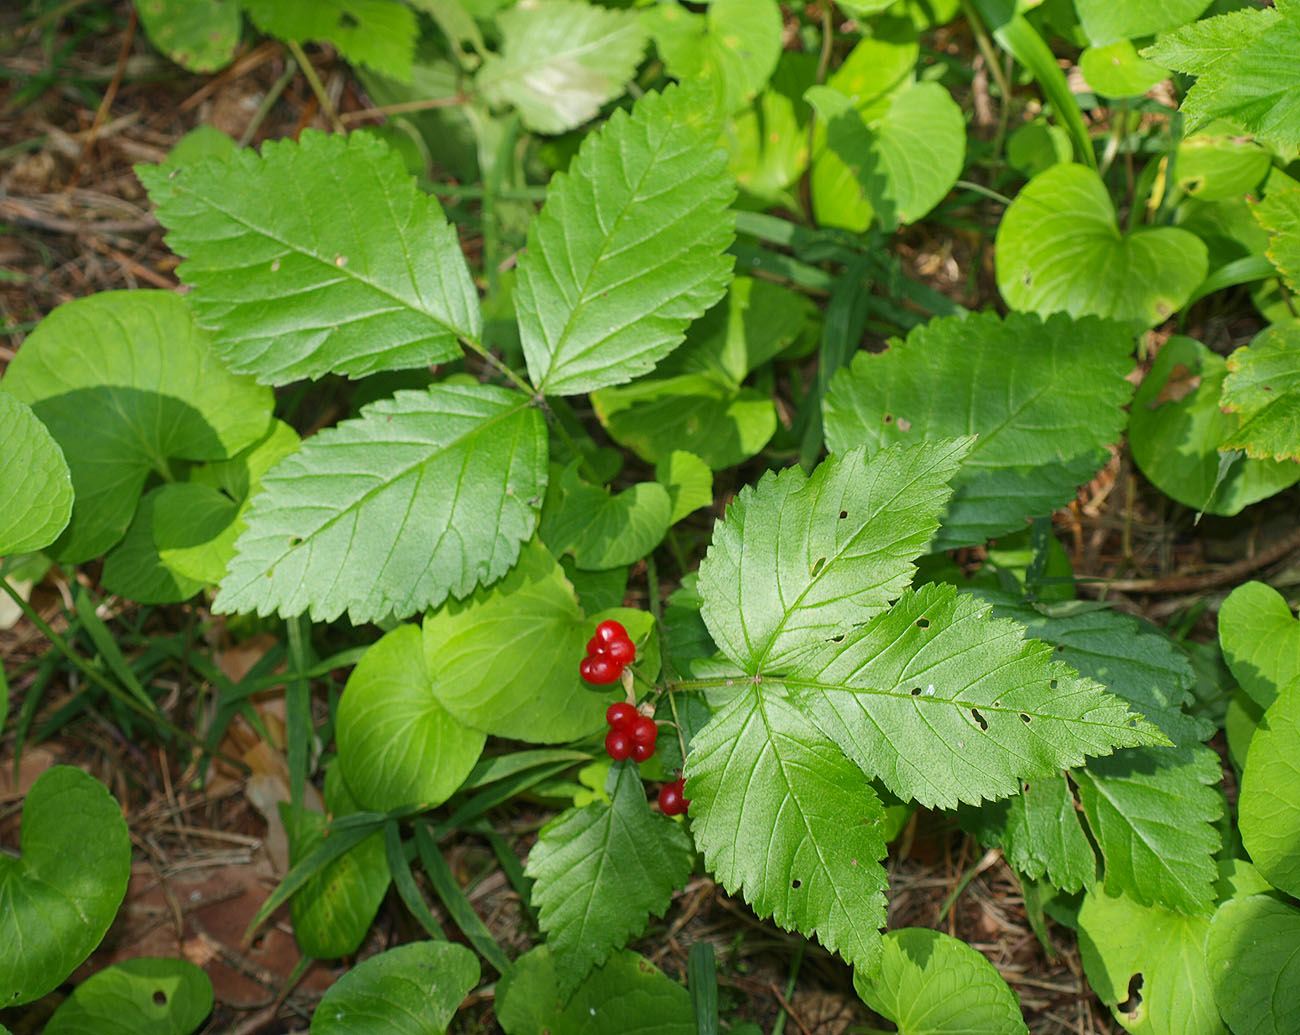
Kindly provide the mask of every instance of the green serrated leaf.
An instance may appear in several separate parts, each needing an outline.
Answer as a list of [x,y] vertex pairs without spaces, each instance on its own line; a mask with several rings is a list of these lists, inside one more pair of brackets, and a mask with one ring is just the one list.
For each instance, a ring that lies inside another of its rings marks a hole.
[[1226,360],[1228,374],[1223,381],[1221,407],[1236,415],[1239,425],[1221,444],[1222,450],[1241,449],[1252,459],[1300,461],[1300,358],[1300,320],[1265,327],[1248,345],[1237,349]]
[[[1107,446],[1120,438],[1126,417],[1122,408],[1133,390],[1124,377],[1132,368],[1133,339],[1119,325],[1090,318],[1073,320],[1061,313],[1043,320],[1026,314],[1011,313],[1004,320],[990,313],[930,320],[882,353],[857,352],[851,367],[835,374],[824,407],[828,448],[835,454],[864,444],[871,454],[888,444],[976,433],[967,462],[953,479],[953,495],[933,549],[983,543],[987,538],[1023,528],[1025,520],[1065,505],[1108,459]],[[962,384],[968,388],[960,393],[934,392],[936,384]]]
[[213,985],[202,969],[185,959],[138,957],[110,966],[95,973],[79,985],[54,1013],[44,1030],[47,1035],[191,1035],[210,1013],[213,1003]]
[[417,33],[416,19],[410,9],[396,0],[239,0],[243,8],[255,25],[265,33],[301,43],[310,41],[329,42],[349,63],[359,63],[398,80],[409,81]]
[[67,525],[72,512],[74,495],[71,475],[62,451],[50,432],[25,403],[4,391],[0,391],[0,555],[12,555],[41,549],[54,541]]
[[1028,1031],[1021,1013],[1018,999],[985,956],[961,940],[931,929],[904,928],[886,933],[880,967],[873,971],[855,970],[854,987],[869,1007],[896,1024],[899,1035],[964,1035],[978,1031],[982,1035],[1027,1035]]
[[1074,0],[1074,6],[1084,32],[1093,46],[1102,46],[1118,41],[1150,36],[1177,28],[1195,20],[1210,5],[1210,0],[1127,0],[1119,4],[1104,0]]
[[102,292],[58,307],[39,324],[10,363],[0,388],[31,407],[61,447],[70,470],[75,495],[70,523],[50,551],[56,559],[75,564],[104,554],[126,531],[151,471],[171,479],[170,460],[204,461],[228,458],[261,436],[267,428],[273,400],[270,391],[229,373],[214,353],[206,333],[196,327],[183,299],[167,291]]
[[553,956],[558,989],[564,999],[586,978],[587,974],[643,929],[648,916],[665,913],[674,890],[684,885],[693,864],[693,846],[681,824],[651,811],[635,763],[617,764],[610,805],[595,803],[580,809],[568,809],[544,827],[530,853],[525,873],[536,881],[531,895]]
[[1293,896],[1300,896],[1300,677],[1280,689],[1277,697],[1265,712],[1251,740],[1242,776],[1238,806],[1242,842],[1259,871],[1271,884]]
[[546,435],[542,417],[527,396],[491,386],[435,385],[425,392],[406,391],[363,408],[361,417],[320,432],[263,477],[263,490],[244,516],[247,526],[214,605],[220,612],[253,611],[291,616],[309,609],[314,620],[329,621],[347,611],[354,624],[393,615],[403,617],[496,580],[514,564],[520,544],[532,535],[546,482]]
[[477,343],[482,321],[477,296],[453,227],[446,223],[437,200],[420,192],[395,152],[373,135],[331,136],[308,130],[298,140],[266,143],[261,156],[243,149],[224,162],[209,160],[175,168],[139,166],[136,171],[157,204],[158,219],[169,229],[168,246],[187,259],[177,272],[194,289],[187,298],[199,323],[213,330],[216,346],[233,369],[271,385],[336,372],[355,378],[379,370],[422,366],[459,359],[458,338]]
[[733,218],[727,209],[735,190],[708,119],[697,112],[698,95],[681,87],[642,97],[629,115],[617,111],[601,130],[588,136],[568,172],[554,177],[543,209],[529,225],[526,252],[520,260],[515,298],[523,347],[532,383],[547,394],[574,394],[627,381],[647,371],[681,342],[686,325],[722,297],[733,262],[725,252],[733,237]]
[[611,10],[575,0],[546,0],[509,8],[495,19],[501,38],[501,56],[489,55],[478,72],[474,83],[491,103],[514,105],[528,129],[542,133],[559,133],[575,128],[597,115],[603,104],[621,95],[641,60],[647,36],[634,12]]
[[1206,275],[1208,264],[1206,247],[1194,234],[1176,227],[1143,227],[1125,235],[1120,233],[1110,193],[1096,172],[1081,165],[1054,165],[1030,180],[1007,209],[997,230],[995,252],[998,288],[1009,307],[1045,315],[1061,310],[1077,317],[1090,314],[1153,327],[1183,307]]
[[1300,910],[1267,895],[1231,899],[1221,905],[1212,920],[1206,943],[1206,957],[1216,1005],[1234,1035],[1281,1035],[1294,1030],[1294,1019],[1300,1016]]
[[813,936],[851,963],[872,969],[879,958],[887,879],[879,860],[887,853],[882,835],[884,809],[865,775],[774,684],[751,685],[732,698],[693,739],[686,766],[692,832],[708,867],[729,892],[741,892],[758,915]]
[[431,807],[442,803],[459,787],[480,757],[486,735],[461,723],[444,709],[434,691],[433,680],[426,667],[420,627],[406,623],[391,631],[367,650],[347,681],[336,718],[338,762],[349,789],[364,808],[385,812],[416,803]]
[[348,970],[326,991],[312,1017],[310,1035],[443,1035],[462,1001],[479,981],[480,969],[477,957],[467,947],[443,941],[422,941],[405,944],[370,957]]
[[136,0],[135,6],[140,22],[151,42],[178,64],[192,72],[206,73],[215,72],[228,64],[239,44],[242,27],[241,6],[239,0]]
[[1262,228],[1270,234],[1268,257],[1283,275],[1292,292],[1300,292],[1300,188],[1269,192],[1261,201],[1251,204],[1251,210]]
[[1270,707],[1281,688],[1288,686],[1300,675],[1300,626],[1285,598],[1276,590],[1264,583],[1251,581],[1236,587],[1224,602],[1219,612],[1218,631],[1224,658],[1243,691],[1262,709]]
[[578,479],[576,463],[552,484],[538,534],[556,554],[571,552],[578,569],[599,570],[631,564],[648,554],[662,541],[672,522],[672,499],[668,490],[658,482],[641,482],[613,495],[601,486],[586,484]]

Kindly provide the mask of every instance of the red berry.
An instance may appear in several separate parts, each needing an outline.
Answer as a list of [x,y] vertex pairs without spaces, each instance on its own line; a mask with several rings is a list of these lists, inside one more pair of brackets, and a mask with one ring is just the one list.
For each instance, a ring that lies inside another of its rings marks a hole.
[[659,790],[658,801],[660,809],[665,815],[671,816],[685,813],[689,804],[689,800],[684,798],[684,780],[679,780],[666,784]]
[[657,726],[653,719],[645,716],[639,716],[630,724],[629,733],[633,741],[639,744],[643,743],[649,745],[652,751],[657,738]]
[[622,761],[634,755],[636,746],[626,732],[621,729],[613,728],[605,736],[605,748],[609,756],[616,761]]
[[631,756],[636,762],[642,762],[646,761],[653,756],[655,749],[655,745],[653,741],[648,743],[635,741],[632,743]]
[[619,729],[626,733],[630,731],[626,728],[636,719],[638,714],[634,706],[626,702],[618,702],[609,706],[606,713],[606,719],[609,726],[615,729]]
[[607,620],[599,623],[592,638],[588,643],[588,653],[594,653],[602,647],[607,647],[612,641],[629,638],[625,628],[621,623],[611,620]]
[[636,654],[635,645],[628,639],[622,638],[611,641],[605,648],[604,653],[619,664],[624,666],[635,660]]
[[583,679],[592,684],[602,685],[616,682],[620,677],[623,666],[616,663],[604,655],[598,655],[587,659],[580,663],[580,673]]
[[589,682],[595,682],[592,679],[592,657],[586,657],[580,663],[579,668],[579,672],[582,679]]

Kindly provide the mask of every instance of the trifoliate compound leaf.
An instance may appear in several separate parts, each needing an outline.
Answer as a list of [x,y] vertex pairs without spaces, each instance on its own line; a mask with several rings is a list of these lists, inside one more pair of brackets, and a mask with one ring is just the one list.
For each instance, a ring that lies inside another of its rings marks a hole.
[[972,443],[968,437],[883,449],[869,459],[861,448],[827,459],[808,477],[798,467],[764,475],[757,485],[742,489],[714,530],[712,543],[698,573],[703,616],[714,641],[728,657],[750,674],[785,667],[853,624],[865,622],[900,595],[912,578],[914,558],[924,551],[951,492],[948,485]]
[[691,871],[695,850],[682,824],[651,810],[634,762],[616,764],[610,804],[600,803],[566,810],[544,827],[529,855],[525,873],[535,881],[531,898],[539,913],[539,923],[552,950],[559,993],[565,998],[585,979],[591,969],[604,963],[614,951],[642,932],[648,917],[665,913],[674,890],[684,885]]
[[329,42],[349,63],[359,63],[395,79],[409,82],[417,33],[417,23],[413,12],[397,0],[239,0],[250,19],[263,33],[298,42]]
[[1239,823],[1242,842],[1259,871],[1271,884],[1293,896],[1300,896],[1300,677],[1284,687],[1266,711],[1251,740],[1241,781],[1239,801]]
[[151,471],[171,481],[170,460],[204,461],[228,458],[260,437],[268,426],[273,399],[269,390],[228,372],[216,355],[206,333],[195,325],[183,299],[167,291],[102,292],[55,308],[32,332],[8,367],[2,389],[30,406],[60,445],[70,469],[75,496],[70,524],[50,551],[58,559],[73,564],[102,555],[125,533]]
[[194,289],[187,298],[199,323],[213,330],[215,344],[233,370],[254,375],[262,383],[279,384],[332,372],[357,377],[376,371],[446,362],[460,357],[459,339],[477,343],[482,321],[476,292],[454,229],[445,220],[437,200],[420,192],[396,153],[372,134],[333,136],[307,130],[298,142],[286,140],[264,144],[261,156],[243,149],[226,161],[207,161],[174,168],[140,166],[136,171],[153,196],[171,248],[186,259],[177,272]]
[[496,993],[496,1017],[507,1035],[668,1035],[697,1035],[698,1031],[690,993],[682,985],[666,977],[646,959],[628,949],[617,953],[603,966],[592,972],[567,1001],[558,992],[554,956],[544,944],[521,956],[499,982]]
[[1268,326],[1247,345],[1237,349],[1227,359],[1227,375],[1223,382],[1221,406],[1235,415],[1240,425],[1220,445],[1223,450],[1242,449],[1252,459],[1300,461],[1300,320]]
[[601,486],[586,484],[578,478],[576,466],[568,469],[557,483],[552,483],[538,533],[555,554],[571,552],[578,569],[602,570],[631,564],[653,551],[663,539],[671,524],[672,500],[668,490],[658,482],[642,482],[614,494]]
[[1295,1030],[1295,1019],[1300,1016],[1300,910],[1271,896],[1259,895],[1225,901],[1213,917],[1206,943],[1206,958],[1217,1007],[1234,1035],[1285,1035]]
[[1221,843],[1215,824],[1223,812],[1223,799],[1217,788],[1222,776],[1218,755],[1210,748],[1193,743],[1172,747],[1147,747],[1090,760],[1085,768],[1072,773],[1090,827],[1105,862],[1105,882],[1108,889],[1122,891],[1144,905],[1157,905],[1186,914],[1208,913],[1213,905],[1216,870],[1213,858]]
[[1292,291],[1300,291],[1300,190],[1288,189],[1268,193],[1263,200],[1250,206],[1259,223],[1270,235],[1268,257],[1283,275]]
[[611,10],[575,0],[547,0],[508,8],[495,18],[501,37],[501,55],[487,55],[474,80],[488,102],[514,106],[528,130],[552,134],[574,129],[598,114],[602,104],[621,95],[640,62],[647,38],[634,12]]
[[1135,1035],[1220,1035],[1225,1031],[1215,1006],[1205,954],[1209,917],[1187,915],[1143,904],[1111,889],[1096,888],[1085,895],[1077,916],[1080,954],[1088,981],[1121,1025]]
[[1093,46],[1101,46],[1123,40],[1150,36],[1183,26],[1193,21],[1209,6],[1210,0],[1127,0],[1119,4],[1103,0],[1075,0],[1074,7],[1084,32]]
[[[865,445],[870,454],[889,444],[975,433],[977,437],[961,470],[953,480],[953,494],[934,548],[942,549],[984,542],[987,538],[1023,528],[1026,518],[1045,514],[1073,499],[1079,485],[1089,480],[1108,458],[1107,446],[1120,438],[1126,417],[1122,408],[1133,391],[1125,376],[1132,368],[1133,338],[1115,323],[1089,318],[1074,320],[1061,313],[1043,320],[1027,314],[1010,314],[1004,319],[990,313],[930,320],[882,353],[857,352],[851,367],[835,374],[824,405],[827,445],[833,454]],[[961,393],[934,392],[937,384],[966,384]]]
[[973,804],[1018,793],[1022,783],[1080,764],[1086,756],[1108,754],[1119,747],[1166,743],[1158,729],[1129,711],[1125,701],[1055,660],[1049,645],[1025,638],[1025,630],[1013,621],[989,618],[989,606],[944,584],[930,584],[906,593],[893,608],[856,629],[841,628],[840,642],[824,641],[818,654],[800,658],[783,679],[802,706],[857,765],[883,782],[896,796],[928,806],[953,807],[960,801]]
[[73,485],[67,462],[57,442],[27,404],[4,391],[0,391],[0,556],[18,554],[40,549],[52,543],[67,526],[73,507]]
[[346,611],[354,623],[411,614],[494,582],[514,564],[521,543],[532,535],[546,484],[546,432],[541,414],[525,395],[488,385],[435,385],[425,392],[405,391],[363,408],[360,417],[319,433],[262,477],[263,490],[243,517],[247,525],[214,606],[219,610],[295,615],[309,609],[314,620],[329,621]]
[[217,71],[229,62],[238,46],[242,28],[241,6],[239,0],[136,0],[135,7],[142,26],[153,44],[179,65],[193,72],[208,73]]
[[851,963],[872,970],[879,958],[887,876],[879,861],[887,853],[883,837],[884,809],[865,775],[787,698],[777,684],[750,684],[722,707],[692,741],[686,767],[692,831],[708,868],[730,893],[740,892],[760,917],[771,916],[778,925],[812,936]]
[[1229,516],[1300,481],[1300,464],[1238,457],[1224,474],[1220,448],[1237,428],[1239,419],[1220,410],[1221,389],[1228,370],[1224,359],[1194,339],[1175,334],[1162,347],[1138,389],[1130,409],[1128,436],[1132,456],[1144,475],[1166,495],[1198,511]]
[[99,944],[121,905],[130,875],[131,849],[129,834],[118,804],[102,784],[79,769],[56,765],[35,781],[24,803],[20,835],[20,858],[0,853],[0,897],[7,905],[0,917],[0,1006],[8,1008],[39,998],[57,987]]
[[425,660],[421,628],[406,623],[388,633],[368,649],[349,677],[338,707],[337,730],[338,763],[348,787],[362,807],[377,811],[389,811],[412,804],[441,805],[462,783],[480,756],[486,735],[456,720],[439,702]]
[[1203,131],[1184,138],[1179,143],[1175,167],[1178,186],[1189,195],[1203,201],[1238,199],[1247,194],[1255,194],[1271,168],[1271,154],[1253,140],[1243,138],[1227,124],[1207,126]]
[[1091,314],[1152,327],[1183,307],[1205,277],[1208,262],[1206,247],[1194,234],[1176,227],[1145,227],[1124,235],[1119,229],[1110,193],[1096,172],[1082,165],[1055,165],[1032,179],[1008,207],[996,233],[995,253],[998,288],[1009,307],[1045,315],[1062,310],[1076,317]]
[[1232,122],[1278,153],[1287,154],[1300,147],[1300,65],[1293,60],[1300,45],[1300,7],[1286,1],[1271,8],[1247,8],[1189,24],[1164,35],[1143,55],[1171,69],[1198,76],[1180,108],[1191,131],[1218,117]]
[[692,453],[682,450],[673,450],[665,461],[656,466],[656,477],[669,493],[672,502],[671,523],[675,524],[698,509],[708,506],[713,502],[713,474],[707,463]]
[[854,975],[854,987],[870,1008],[894,1023],[900,1035],[962,1035],[978,1032],[982,1035],[1028,1035],[1017,997],[984,955],[961,940],[931,929],[904,928],[888,932],[883,939],[883,953],[879,968],[869,971],[859,968]]
[[1125,38],[1107,45],[1085,49],[1079,59],[1079,69],[1090,88],[1099,95],[1109,98],[1125,98],[1140,97],[1153,86],[1168,76],[1168,70],[1139,56],[1134,45]]
[[185,959],[140,957],[127,960],[99,971],[80,984],[55,1012],[44,1030],[47,1035],[191,1035],[211,1012],[214,997],[212,983],[202,969]]
[[462,945],[444,941],[423,941],[408,943],[370,957],[350,969],[326,991],[311,1020],[310,1035],[443,1035],[461,1002],[480,980],[480,965],[474,953]]
[[177,573],[165,564],[159,553],[154,534],[157,508],[160,501],[170,500],[173,507],[178,504],[177,496],[188,502],[193,495],[201,495],[210,508],[200,512],[182,503],[176,512],[198,518],[200,523],[186,527],[200,535],[213,534],[234,517],[235,505],[210,488],[182,483],[172,483],[152,490],[142,498],[124,537],[106,554],[101,580],[105,589],[141,603],[159,604],[185,601],[200,591],[206,583]]
[[715,146],[716,132],[709,117],[698,112],[699,94],[679,87],[639,99],[630,115],[617,111],[600,130],[588,136],[567,172],[553,178],[544,207],[528,226],[527,248],[519,263],[515,298],[522,344],[532,383],[547,394],[569,395],[627,381],[645,372],[681,342],[687,325],[723,296],[733,261],[725,252],[733,237],[733,218],[728,210],[735,185],[726,170],[726,153]]
[[1236,587],[1224,602],[1219,612],[1218,627],[1220,642],[1224,658],[1243,691],[1262,709],[1270,707],[1281,688],[1289,686],[1300,674],[1300,626],[1285,598],[1272,587],[1252,580]]
[[669,75],[685,83],[703,83],[710,87],[719,112],[728,115],[743,106],[762,89],[774,71],[782,51],[782,17],[775,0],[712,0],[706,14],[693,14],[674,0],[669,0],[641,16]]

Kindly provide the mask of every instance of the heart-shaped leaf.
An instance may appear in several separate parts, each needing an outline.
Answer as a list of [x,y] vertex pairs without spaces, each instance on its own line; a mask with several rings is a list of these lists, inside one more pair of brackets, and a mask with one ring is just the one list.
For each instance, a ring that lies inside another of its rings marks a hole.
[[998,288],[1009,307],[1046,314],[1062,310],[1076,316],[1091,314],[1153,326],[1183,307],[1207,273],[1207,248],[1194,234],[1176,227],[1142,228],[1126,235],[1120,232],[1110,193],[1096,172],[1078,164],[1052,166],[1030,181],[1007,209],[996,233],[995,252]]
[[1267,584],[1251,581],[1236,587],[1224,602],[1219,613],[1218,630],[1224,658],[1241,687],[1259,707],[1268,709],[1282,687],[1289,686],[1300,674],[1300,625],[1283,596]]
[[0,900],[8,904],[0,914],[0,1007],[10,1007],[39,998],[59,985],[96,947],[108,929],[124,897],[130,873],[130,838],[118,804],[102,784],[79,769],[57,765],[38,777],[24,804],[20,836],[21,858],[0,855]]
[[1251,740],[1242,777],[1239,801],[1239,822],[1242,841],[1259,871],[1271,884],[1294,896],[1300,896],[1300,677],[1284,687],[1266,711]]
[[0,556],[28,552],[42,548],[54,541],[67,525],[73,507],[73,490],[70,472],[59,445],[28,406],[13,396],[0,391]]
[[1235,1035],[1282,1035],[1295,1030],[1295,1019],[1300,1016],[1300,911],[1266,894],[1232,899],[1222,904],[1212,919],[1206,945],[1206,955],[1217,1007]]
[[140,957],[128,960],[97,972],[78,986],[56,1011],[45,1029],[45,1035],[190,1035],[211,1011],[214,997],[211,981],[202,969],[185,959]]

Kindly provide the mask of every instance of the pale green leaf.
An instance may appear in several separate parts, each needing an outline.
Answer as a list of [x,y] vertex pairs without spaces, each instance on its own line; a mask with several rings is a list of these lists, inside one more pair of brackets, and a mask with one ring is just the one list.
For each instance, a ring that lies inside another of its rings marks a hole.
[[506,9],[495,20],[501,36],[501,54],[486,57],[474,81],[490,103],[514,105],[528,130],[552,134],[574,129],[597,115],[602,104],[621,95],[640,62],[647,37],[634,12],[604,9],[578,0],[543,0]]
[[959,939],[934,930],[910,927],[891,931],[883,937],[883,954],[879,968],[869,972],[859,969],[854,974],[855,990],[872,1009],[896,1024],[899,1035],[1029,1035],[1016,996],[984,955]]
[[211,1012],[213,1004],[213,986],[206,973],[186,959],[137,957],[115,964],[95,973],[80,984],[60,1005],[44,1029],[45,1035],[191,1035]]
[[[968,434],[978,435],[961,470],[953,480],[953,496],[935,546],[940,549],[985,542],[987,538],[1023,528],[1025,520],[1065,505],[1108,459],[1107,446],[1120,438],[1132,389],[1125,377],[1132,367],[1133,338],[1113,323],[1091,319],[1073,320],[1061,313],[1044,321],[1026,314],[1010,314],[1004,319],[987,313],[930,320],[882,353],[859,352],[833,379],[824,406],[828,448],[835,454],[863,445],[872,453],[889,444]],[[961,391],[935,392],[938,384],[964,386]]]
[[662,541],[672,522],[672,500],[668,490],[658,482],[641,482],[617,493],[580,481],[575,463],[551,486],[538,534],[555,554],[571,552],[578,569],[600,570],[631,564],[652,551]]
[[998,288],[1009,307],[1045,315],[1062,310],[1076,316],[1091,314],[1152,327],[1183,307],[1207,273],[1207,248],[1194,234],[1176,227],[1142,227],[1128,234],[1121,234],[1110,193],[1096,172],[1081,165],[1054,165],[1029,181],[1005,212],[996,234],[995,253]]
[[1124,0],[1120,4],[1109,0],[1074,0],[1074,6],[1084,32],[1093,46],[1101,46],[1123,40],[1150,36],[1191,23],[1210,5],[1210,0]]
[[1079,60],[1080,71],[1089,87],[1099,95],[1110,98],[1125,98],[1140,97],[1155,84],[1168,77],[1168,70],[1139,56],[1132,43],[1126,38],[1106,45],[1090,47],[1081,54]]
[[55,439],[27,405],[12,395],[0,390],[0,555],[13,555],[43,548],[55,540],[67,525],[72,512],[74,495],[71,475],[62,451]]
[[1212,920],[1206,943],[1206,956],[1217,1007],[1235,1035],[1288,1035],[1295,1031],[1295,1019],[1300,1016],[1300,910],[1269,896],[1260,895],[1231,899],[1221,905]]
[[869,459],[861,448],[827,459],[808,477],[798,467],[764,475],[756,486],[743,488],[714,529],[713,540],[699,573],[703,617],[715,642],[730,659],[752,674],[780,668],[818,648],[820,643],[881,612],[911,582],[914,558],[926,549],[950,492],[948,485],[971,445],[969,438],[885,449]]
[[361,417],[318,433],[263,477],[263,490],[244,516],[247,525],[214,606],[219,610],[296,615],[309,608],[314,619],[328,622],[347,610],[354,624],[390,615],[405,616],[495,581],[514,564],[521,543],[532,535],[546,482],[546,436],[542,417],[527,396],[492,386],[436,385],[425,392],[406,391],[363,408]]
[[808,126],[810,111],[802,99],[804,91],[815,81],[817,57],[810,53],[783,51],[767,90],[763,90],[751,105],[735,113],[724,125],[723,140],[730,153],[730,169],[744,194],[770,204],[789,197],[788,189],[794,185],[807,167],[809,151]]
[[[1269,172],[1271,165],[1271,154],[1253,140],[1244,139],[1227,124],[1219,126],[1208,126],[1203,131],[1184,138],[1179,142],[1175,167],[1178,186],[1189,195],[1204,201],[1239,199],[1248,194],[1255,194]],[[1260,208],[1255,206],[1256,217],[1260,217]]]
[[442,803],[457,790],[480,757],[486,735],[461,723],[445,710],[435,694],[432,678],[426,667],[420,627],[405,623],[388,633],[367,650],[347,681],[336,715],[338,765],[350,791],[364,808],[384,812],[415,804],[431,807]]
[[1268,257],[1283,275],[1292,291],[1300,293],[1300,189],[1289,189],[1270,192],[1260,201],[1251,205],[1251,209],[1259,223],[1270,235]]
[[1078,913],[1079,951],[1088,982],[1124,1028],[1135,1035],[1220,1035],[1225,1031],[1214,1002],[1205,950],[1209,919],[1203,916],[1190,916],[1142,904],[1125,895],[1098,888],[1085,895]]
[[642,932],[648,917],[665,913],[674,890],[684,885],[691,871],[695,851],[682,824],[651,810],[634,762],[616,764],[610,804],[598,803],[566,810],[544,827],[529,855],[525,873],[535,881],[531,897],[539,912],[539,923],[552,950],[559,993],[566,999],[594,967],[603,964],[614,951]]
[[1224,658],[1243,691],[1262,709],[1270,707],[1281,688],[1289,686],[1300,674],[1300,625],[1285,598],[1276,590],[1264,583],[1251,580],[1236,587],[1221,606],[1218,618],[1218,632]]
[[58,307],[38,325],[9,364],[0,388],[29,405],[60,445],[70,470],[75,494],[70,524],[50,552],[58,559],[75,564],[101,555],[125,534],[150,472],[172,478],[170,460],[198,461],[226,459],[260,437],[268,427],[273,399],[270,391],[229,373],[215,354],[206,333],[196,327],[182,298],[167,291],[102,292]]
[[239,44],[242,27],[240,0],[136,0],[135,7],[141,24],[152,43],[178,64],[192,72],[209,73],[223,68],[230,60]]
[[733,238],[733,219],[728,209],[735,190],[708,119],[698,113],[695,94],[679,87],[645,95],[628,115],[619,111],[598,131],[587,137],[568,171],[553,178],[543,210],[529,223],[526,253],[520,258],[515,298],[524,353],[532,383],[548,394],[574,394],[630,380],[646,371],[681,342],[686,326],[721,297],[730,276],[732,259],[724,253]]
[[709,869],[730,893],[741,892],[760,917],[771,916],[778,925],[812,936],[851,963],[871,969],[879,958],[887,878],[879,861],[887,853],[883,837],[884,809],[866,777],[773,683],[748,686],[728,702],[692,740],[686,766],[692,832]]
[[713,502],[713,474],[708,465],[699,457],[687,451],[673,450],[667,459],[656,466],[656,477],[669,492],[672,503],[670,523],[675,524],[698,509],[708,506]]
[[238,0],[251,20],[262,32],[297,42],[329,42],[349,62],[362,64],[399,80],[409,80],[418,26],[413,12],[397,0]]
[[1256,867],[1271,884],[1293,896],[1300,896],[1300,677],[1281,688],[1277,697],[1265,712],[1251,740],[1241,781],[1239,801],[1239,822],[1242,841]]
[[1251,459],[1300,461],[1300,320],[1265,327],[1248,345],[1237,349],[1227,359],[1227,375],[1223,382],[1221,407],[1236,415],[1240,426],[1222,442],[1221,449],[1243,449]]
[[477,342],[482,328],[478,299],[453,227],[446,223],[437,200],[420,192],[396,153],[372,134],[329,136],[309,130],[297,141],[267,142],[261,156],[243,149],[224,162],[210,160],[172,169],[142,166],[136,171],[156,201],[158,218],[169,230],[167,244],[186,259],[177,272],[194,289],[187,298],[199,323],[212,329],[217,347],[234,370],[255,375],[262,383],[279,384],[333,372],[355,377],[376,371],[448,362],[461,356],[458,339]]

